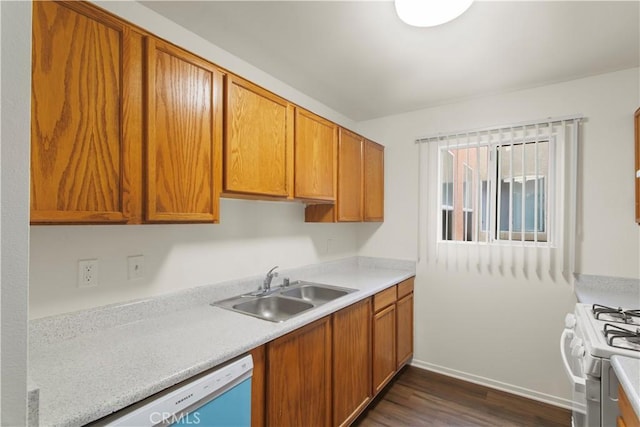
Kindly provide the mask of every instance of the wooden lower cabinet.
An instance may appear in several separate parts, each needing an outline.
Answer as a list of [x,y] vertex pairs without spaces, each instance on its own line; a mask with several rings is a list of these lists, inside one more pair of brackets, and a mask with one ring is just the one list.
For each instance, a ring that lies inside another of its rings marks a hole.
[[627,427],[640,427],[640,420],[638,416],[635,412],[625,392],[620,384],[618,387],[618,404],[620,411],[620,415],[617,419],[617,425]]
[[252,427],[323,426],[349,426],[363,412],[374,396],[384,388],[404,364],[408,362],[413,354],[413,277],[378,293],[372,297],[355,303],[324,318],[305,326],[252,351],[254,359],[254,378],[252,384]]
[[397,285],[397,300],[396,304],[397,314],[397,344],[396,361],[398,370],[403,366],[409,362],[413,355],[413,348],[414,344],[413,339],[414,331],[413,327],[414,319],[414,298],[413,294],[414,284],[414,278],[410,278],[402,282]]
[[393,304],[373,315],[373,351],[372,355],[373,371],[373,395],[377,394],[391,379],[396,371],[396,305]]
[[267,344],[266,425],[274,427],[301,426],[331,426],[331,363],[332,347],[330,317],[326,317],[279,338]]
[[251,408],[251,427],[263,427],[265,422],[265,384],[266,374],[265,369],[266,353],[265,344],[250,351],[253,361],[253,367],[251,397],[252,401]]
[[332,319],[333,341],[333,426],[348,426],[366,407],[372,397],[371,390],[371,299],[367,299],[350,306],[334,314]]

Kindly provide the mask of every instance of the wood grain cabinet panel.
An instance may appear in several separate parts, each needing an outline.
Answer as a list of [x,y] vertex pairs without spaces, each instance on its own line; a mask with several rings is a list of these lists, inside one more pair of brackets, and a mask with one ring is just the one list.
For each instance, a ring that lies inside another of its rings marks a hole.
[[222,76],[213,65],[187,52],[149,36],[147,43],[147,171],[146,179],[147,191],[147,220],[154,222],[217,222],[219,218],[219,194],[221,183],[221,159],[222,117],[221,111],[222,93]]
[[384,147],[374,142],[366,140],[360,136],[345,129],[339,128],[337,198],[335,205],[319,204],[308,204],[305,210],[305,222],[358,222],[362,221],[379,222],[384,221]]
[[396,309],[397,313],[396,350],[396,356],[397,370],[400,370],[403,366],[409,362],[413,355],[414,343],[414,285],[415,277],[412,277],[397,284],[397,296]]
[[413,329],[414,307],[414,302],[413,293],[410,293],[397,301],[396,305],[397,315],[397,341],[396,356],[397,368],[398,370],[410,360],[413,355]]
[[250,196],[261,196],[281,198],[292,197],[293,188],[293,138],[294,106],[287,101],[237,76],[229,75],[226,80],[224,161],[224,192]]
[[39,2],[33,2],[32,94],[31,141],[31,223],[82,223],[139,222],[141,214],[140,203],[140,166],[142,89],[140,84],[142,77],[142,37],[111,16],[82,2]]
[[620,416],[618,419],[618,424],[629,427],[640,427],[640,419],[638,415],[635,411],[630,402],[628,397],[623,389],[622,385],[618,385],[618,404],[620,411]]
[[267,360],[266,425],[272,427],[301,426],[329,426],[331,422],[331,397],[332,385],[331,364],[332,346],[330,317],[326,317],[279,338],[267,344]]
[[296,107],[295,120],[295,128],[294,149],[295,155],[294,192],[295,198],[307,200],[335,201],[336,197],[337,157],[337,136],[338,129],[337,125],[307,111]]
[[373,395],[378,394],[392,378],[396,371],[396,305],[394,304],[373,315],[373,355],[372,353],[373,372],[372,378],[373,384]]
[[263,427],[265,420],[265,390],[266,374],[265,370],[266,352],[265,345],[255,348],[250,352],[253,360],[253,367],[251,397],[251,427]]
[[381,310],[390,305],[395,303],[397,298],[397,286],[393,286],[386,289],[375,294],[373,298],[374,304],[373,311],[377,312]]
[[635,113],[634,117],[635,139],[635,206],[635,210],[636,222],[640,224],[640,161],[640,108],[638,108]]
[[384,219],[384,146],[365,139],[364,146],[363,177],[364,195],[363,220],[369,222],[382,222]]
[[362,412],[369,402],[371,397],[371,299],[369,298],[335,313],[332,320],[333,342],[333,425],[338,426],[348,425]]
[[340,222],[345,222],[362,221],[363,216],[362,166],[362,160],[363,138],[347,130],[341,128],[339,139],[338,172],[338,186],[337,219]]

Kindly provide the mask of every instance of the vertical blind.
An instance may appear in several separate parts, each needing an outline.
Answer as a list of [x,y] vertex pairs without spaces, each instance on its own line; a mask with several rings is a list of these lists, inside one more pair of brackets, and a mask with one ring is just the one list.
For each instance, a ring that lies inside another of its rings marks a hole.
[[443,263],[448,268],[485,269],[491,272],[495,269],[504,274],[509,271],[514,275],[521,271],[526,277],[531,271],[541,277],[546,270],[553,279],[560,272],[571,283],[575,272],[576,248],[576,235],[578,147],[580,126],[584,119],[582,115],[572,115],[484,128],[436,134],[418,138],[415,142],[420,144],[419,226],[418,253],[420,259],[429,262]]

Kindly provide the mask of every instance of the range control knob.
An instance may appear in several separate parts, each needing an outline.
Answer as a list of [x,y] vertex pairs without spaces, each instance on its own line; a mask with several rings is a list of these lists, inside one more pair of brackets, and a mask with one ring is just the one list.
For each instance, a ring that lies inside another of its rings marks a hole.
[[576,318],[574,314],[570,313],[566,315],[565,320],[565,327],[568,329],[572,329],[575,327],[576,323]]
[[571,352],[572,356],[578,358],[582,358],[585,354],[585,349],[583,344],[583,340],[579,339],[575,342],[575,345],[571,347]]

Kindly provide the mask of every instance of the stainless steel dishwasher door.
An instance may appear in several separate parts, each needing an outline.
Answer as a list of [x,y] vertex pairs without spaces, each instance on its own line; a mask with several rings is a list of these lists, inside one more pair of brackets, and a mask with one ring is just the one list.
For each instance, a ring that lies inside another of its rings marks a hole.
[[195,380],[170,391],[135,409],[122,411],[122,416],[109,417],[110,421],[105,425],[130,427],[147,426],[183,426],[206,427],[250,427],[251,421],[251,381],[253,365],[251,355],[247,355],[225,366]]

